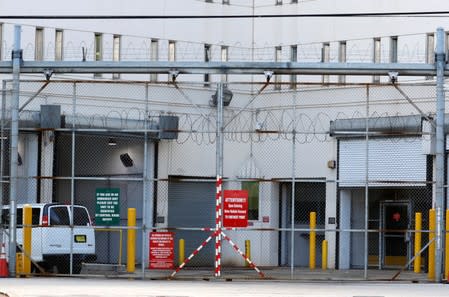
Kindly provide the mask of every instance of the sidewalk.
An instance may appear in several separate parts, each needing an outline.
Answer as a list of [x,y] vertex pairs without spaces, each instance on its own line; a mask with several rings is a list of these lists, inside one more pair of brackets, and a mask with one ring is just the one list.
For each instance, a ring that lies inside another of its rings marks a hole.
[[27,278],[6,278],[0,279],[0,292],[6,293],[8,297],[106,297],[209,297],[213,296],[220,297],[278,297],[395,297],[448,297],[449,286],[445,284],[398,282],[362,282],[316,281],[312,282],[302,281],[255,281],[251,280],[245,281],[230,281],[218,280],[214,281],[192,280],[142,280],[115,278],[114,279],[99,277],[86,278],[82,277],[31,277]]
[[[311,270],[307,268],[296,268],[292,271],[290,267],[265,267],[259,268],[264,275],[263,279],[254,269],[248,268],[228,268],[224,267],[221,271],[220,279],[231,281],[234,280],[285,280],[308,281],[338,281],[342,282],[365,281],[395,281],[419,283],[433,283],[427,279],[427,273],[415,273],[409,270],[401,271],[399,274],[399,269],[386,270],[372,269],[368,269],[366,279],[363,270],[359,269],[343,270],[325,270],[317,269]],[[135,273],[126,273],[126,268],[109,270],[104,267],[98,266],[95,271],[95,266],[88,269],[83,269],[82,273],[86,275],[94,275],[117,278],[127,278],[161,280],[171,279],[174,270],[146,270],[143,274],[141,268],[136,268]],[[186,280],[216,280],[213,267],[207,268],[198,268],[186,267],[174,275],[173,279]]]

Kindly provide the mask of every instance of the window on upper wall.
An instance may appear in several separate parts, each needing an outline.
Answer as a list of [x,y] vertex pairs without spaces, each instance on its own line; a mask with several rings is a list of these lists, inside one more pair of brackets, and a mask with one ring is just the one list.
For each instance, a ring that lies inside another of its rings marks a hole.
[[445,42],[446,40],[445,45],[446,61],[448,61],[449,55],[449,32],[446,32],[445,37]]
[[44,57],[44,29],[42,28],[36,28],[35,33],[35,60],[38,61],[42,61]]
[[[210,62],[211,60],[211,45],[209,44],[205,44],[204,47],[204,62]],[[206,86],[209,85],[210,77],[211,76],[207,73],[205,74],[204,75],[204,81]]]
[[4,24],[0,23],[0,61],[3,60],[3,25]]
[[[228,47],[226,46],[222,46],[221,49],[221,61],[223,62],[227,62],[229,60],[228,53]],[[222,82],[226,82],[228,81],[228,77],[227,74],[222,74],[221,76],[221,80]]]
[[63,30],[57,29],[55,32],[55,61],[62,61],[63,59]]
[[275,4],[278,5],[282,5],[282,0],[276,0]]
[[169,41],[168,52],[168,61],[172,62],[175,61],[176,61],[176,45],[175,41]]
[[[322,51],[321,62],[324,63],[329,63],[330,61],[330,44],[328,43],[323,43],[322,47]],[[322,75],[322,83],[329,83],[329,75]]]
[[[151,52],[150,53],[151,61],[158,61],[159,57],[159,43],[157,39],[152,39],[150,48]],[[154,73],[150,74],[150,81],[153,82],[157,81],[157,73]]]
[[[119,35],[114,35],[113,38],[113,61],[120,61],[121,47],[121,36]],[[120,74],[118,73],[113,73],[112,77],[114,78],[112,79],[118,79],[120,78]]]
[[396,36],[394,36],[390,38],[390,51],[389,49],[390,58],[389,56],[390,63],[397,63],[398,61],[398,37]]
[[[434,52],[434,34],[427,34],[426,39],[426,63],[429,64],[433,64],[435,63]],[[434,78],[432,77],[434,76],[429,76],[425,78],[429,80]]]
[[259,182],[253,181],[244,181],[246,182],[242,182],[242,190],[244,190],[248,191],[248,219],[251,220],[258,220],[259,218]]
[[228,4],[229,5],[230,4],[230,0],[223,0],[222,3],[224,4]]
[[291,0],[291,2],[292,4],[297,3],[298,3],[298,0]]
[[[290,61],[293,62],[297,62],[297,47],[296,45],[292,45],[290,49]],[[292,89],[296,89],[297,77],[297,75],[296,74],[292,74],[290,77],[290,88]]]
[[[379,38],[374,38],[373,43],[373,63],[380,63],[381,61],[381,39]],[[379,83],[380,81],[380,76],[378,75],[374,75],[373,78],[373,83]]]
[[[94,61],[102,61],[103,57],[103,35],[100,33],[95,33],[94,36]],[[100,77],[103,75],[100,73],[96,73],[95,72],[94,77]]]
[[[346,63],[346,48],[347,46],[346,41],[341,41],[339,42],[338,57],[338,62],[341,63]],[[346,82],[346,78],[345,75],[339,75],[338,78],[338,82],[340,83],[344,83]]]
[[[275,46],[275,62],[281,62],[282,58],[282,48],[281,46],[277,46],[276,48]],[[282,79],[281,75],[275,75],[274,80],[275,85],[274,86],[275,90],[280,90],[281,88],[281,83]]]

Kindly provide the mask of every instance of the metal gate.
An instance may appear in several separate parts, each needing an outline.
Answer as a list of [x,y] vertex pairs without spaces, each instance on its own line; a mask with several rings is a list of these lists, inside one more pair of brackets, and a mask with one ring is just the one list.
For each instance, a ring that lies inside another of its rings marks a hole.
[[[175,228],[175,255],[178,255],[178,243],[180,239],[184,239],[185,243],[185,251],[187,256],[202,244],[203,241],[209,236],[209,232],[202,231],[201,228],[213,228],[215,223],[214,210],[215,212],[215,184],[210,182],[199,182],[188,181],[184,182],[170,182],[168,189],[168,228]],[[189,262],[188,266],[214,266],[214,248],[213,244],[208,244]]]

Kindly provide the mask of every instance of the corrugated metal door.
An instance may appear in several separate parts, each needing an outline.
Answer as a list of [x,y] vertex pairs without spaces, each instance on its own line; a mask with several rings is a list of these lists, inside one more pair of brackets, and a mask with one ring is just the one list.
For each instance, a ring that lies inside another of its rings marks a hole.
[[[370,186],[376,186],[376,180],[379,186],[385,186],[385,182],[398,183],[398,185],[405,186],[404,182],[408,182],[413,186],[413,182],[426,182],[426,156],[423,152],[421,138],[411,137],[405,137],[403,138],[378,138],[369,140],[368,153],[369,158],[368,165],[368,174],[370,182]],[[349,140],[340,140],[339,145],[339,173],[340,187],[360,187],[365,185],[366,165],[366,141],[363,139],[353,139]]]
[[[183,227],[186,228],[203,228],[207,227],[211,228],[215,227],[215,182],[192,182],[170,182],[168,192],[169,196],[168,207],[168,227],[175,228]],[[200,246],[203,241],[212,233],[210,232],[182,230],[175,230],[175,253],[176,257],[175,261],[177,262],[178,248],[178,242],[181,238],[185,240],[185,254],[186,258],[196,249]],[[206,247],[205,246],[186,266],[214,266],[214,248],[215,242],[213,238]]]

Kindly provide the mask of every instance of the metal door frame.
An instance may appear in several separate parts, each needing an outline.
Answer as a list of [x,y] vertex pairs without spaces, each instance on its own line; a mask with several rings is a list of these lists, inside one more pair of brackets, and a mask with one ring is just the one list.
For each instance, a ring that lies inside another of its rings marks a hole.
[[[411,216],[411,201],[407,200],[384,200],[380,201],[379,214],[380,227],[379,238],[379,269],[385,268],[385,231],[384,233],[386,223],[385,220],[385,210],[386,206],[398,205],[407,206],[407,216],[408,214],[407,230],[410,229],[412,217]],[[411,256],[411,240],[408,240],[406,243],[407,248],[406,255],[407,263]],[[408,231],[405,237],[410,236]]]

